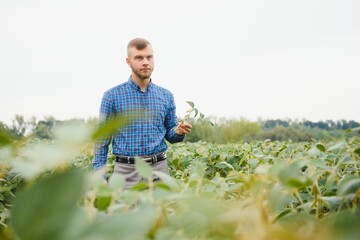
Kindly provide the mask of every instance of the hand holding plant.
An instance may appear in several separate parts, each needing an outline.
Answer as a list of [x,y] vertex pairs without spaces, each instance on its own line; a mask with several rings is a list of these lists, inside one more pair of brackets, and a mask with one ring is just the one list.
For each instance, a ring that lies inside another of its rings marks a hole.
[[211,125],[215,125],[207,119],[203,113],[199,113],[198,109],[194,107],[196,106],[195,105],[192,101],[188,101],[186,102],[190,107],[186,112],[184,119],[180,119],[179,122],[178,126],[176,128],[176,133],[180,135],[182,135],[187,134],[191,132],[192,125],[188,122],[198,119],[199,119],[204,123],[210,123]]
[[190,123],[182,121],[183,122],[179,122],[178,126],[176,128],[176,133],[179,135],[183,135],[187,134],[191,132],[192,125]]

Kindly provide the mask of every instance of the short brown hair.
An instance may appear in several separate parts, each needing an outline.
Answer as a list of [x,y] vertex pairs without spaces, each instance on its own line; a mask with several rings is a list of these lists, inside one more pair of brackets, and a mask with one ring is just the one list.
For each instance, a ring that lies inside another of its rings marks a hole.
[[146,48],[149,45],[151,45],[148,40],[147,40],[143,38],[136,38],[132,40],[128,43],[127,47],[127,51],[128,50],[133,47],[134,47],[138,50],[142,50]]

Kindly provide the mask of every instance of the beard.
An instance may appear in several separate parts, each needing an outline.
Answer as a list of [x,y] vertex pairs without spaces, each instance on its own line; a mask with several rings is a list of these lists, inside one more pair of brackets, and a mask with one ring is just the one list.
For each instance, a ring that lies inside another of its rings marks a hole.
[[133,73],[140,79],[143,80],[149,79],[152,73],[153,69],[147,68],[145,69],[147,70],[142,69],[138,70],[133,68],[131,68]]

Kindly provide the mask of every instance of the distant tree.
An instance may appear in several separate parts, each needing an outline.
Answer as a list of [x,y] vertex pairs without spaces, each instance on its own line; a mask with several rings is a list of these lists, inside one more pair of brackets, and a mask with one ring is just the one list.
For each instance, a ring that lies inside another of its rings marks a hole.
[[323,121],[319,121],[317,124],[317,126],[318,128],[328,130],[329,128],[328,124],[327,123]]
[[261,131],[261,126],[256,122],[252,122],[245,119],[242,119],[238,120],[230,120],[224,123],[219,126],[217,136],[217,140],[221,143],[233,143],[241,141],[243,141],[245,137],[247,137],[255,134]]
[[53,137],[53,133],[56,123],[57,122],[55,118],[51,116],[46,116],[45,119],[38,122],[34,132],[34,136],[38,138],[45,139],[52,139]]
[[329,130],[333,130],[336,129],[336,123],[334,121],[330,120],[326,120],[326,124],[327,124]]
[[275,120],[266,120],[263,124],[263,128],[266,129],[271,129],[275,127],[276,127],[276,123]]
[[190,121],[193,127],[191,132],[186,136],[185,141],[190,142],[204,141],[212,143],[214,143],[218,142],[218,125],[213,126],[209,124],[200,121],[200,120],[196,120],[194,121]]
[[298,142],[301,141],[310,141],[312,137],[312,136],[309,132],[297,130],[296,128],[277,126],[279,127],[277,127],[273,129],[261,132],[257,134],[252,137],[252,140],[264,140],[269,139],[273,141],[285,141],[290,140]]
[[289,127],[290,123],[291,125],[291,120],[289,119],[285,120],[278,119],[274,120],[267,120],[262,124],[264,129],[272,129],[276,127],[282,126],[283,127]]
[[27,127],[30,132],[30,133],[34,133],[35,129],[36,130],[38,122],[37,123],[37,118],[34,116],[32,116],[27,122]]
[[343,120],[338,120],[337,123],[337,129],[341,129],[344,130],[348,129],[348,124],[346,120],[342,119]]
[[18,137],[23,137],[25,134],[27,128],[27,124],[25,120],[23,115],[17,114],[16,114],[14,118],[13,120],[12,118],[12,125],[10,129],[10,131]]
[[360,127],[360,123],[356,122],[352,120],[348,122],[348,127],[351,128],[355,128]]
[[306,120],[305,120],[303,124],[305,124],[303,125],[309,128],[314,128],[315,126],[315,125],[312,121]]
[[2,129],[6,130],[4,129],[9,130],[9,128],[6,124],[1,121],[0,122],[0,129]]
[[243,119],[228,119],[222,118],[214,121],[214,119],[209,119],[214,123],[214,126],[210,124],[202,122],[201,120],[197,120],[190,123],[194,126],[191,133],[186,136],[185,141],[192,142],[202,141],[221,144],[226,143],[231,143],[243,141],[245,138],[261,131],[261,127],[259,123],[250,121]]

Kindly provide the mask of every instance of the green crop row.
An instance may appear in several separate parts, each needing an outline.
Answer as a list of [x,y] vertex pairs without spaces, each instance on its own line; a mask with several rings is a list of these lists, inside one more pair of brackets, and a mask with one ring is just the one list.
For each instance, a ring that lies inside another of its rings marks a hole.
[[[305,142],[301,143],[270,141],[261,141],[249,143],[236,143],[219,145],[202,142],[170,145],[167,153],[170,176],[154,171],[144,162],[138,162],[137,168],[147,181],[139,183],[129,190],[122,190],[124,179],[118,175],[111,175],[113,164],[113,157],[109,155],[108,167],[109,178],[108,185],[104,185],[102,176],[92,171],[91,166],[94,135],[84,126],[72,126],[58,132],[54,141],[29,139],[0,147],[0,239],[144,239],[341,239],[358,239],[360,232],[358,225],[360,221],[360,179],[359,175],[360,135],[342,141],[332,142]],[[158,182],[152,181],[154,174],[162,180]]]

